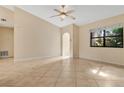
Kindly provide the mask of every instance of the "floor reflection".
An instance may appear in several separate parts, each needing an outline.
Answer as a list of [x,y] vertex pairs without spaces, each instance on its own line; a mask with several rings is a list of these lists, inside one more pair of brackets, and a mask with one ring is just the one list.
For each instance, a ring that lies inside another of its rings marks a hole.
[[109,64],[98,62],[81,59],[66,58],[62,58],[61,57],[57,58],[53,58],[38,60],[34,60],[22,62],[16,62],[14,63],[13,59],[0,60],[0,86],[14,86],[33,87],[31,86],[40,87],[83,87],[120,87],[124,86],[124,67],[114,66]]

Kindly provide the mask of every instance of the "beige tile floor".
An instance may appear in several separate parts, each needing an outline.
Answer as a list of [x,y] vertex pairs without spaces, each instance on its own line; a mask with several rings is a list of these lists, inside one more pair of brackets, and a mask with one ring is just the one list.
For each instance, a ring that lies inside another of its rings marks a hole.
[[83,59],[74,59],[70,58],[66,59],[58,58],[50,58],[48,59],[36,60],[20,62],[14,62],[13,59],[1,59],[0,62],[0,86],[3,87],[116,87],[123,87],[124,85],[124,67],[121,67],[113,65],[103,63],[92,61],[87,60]]

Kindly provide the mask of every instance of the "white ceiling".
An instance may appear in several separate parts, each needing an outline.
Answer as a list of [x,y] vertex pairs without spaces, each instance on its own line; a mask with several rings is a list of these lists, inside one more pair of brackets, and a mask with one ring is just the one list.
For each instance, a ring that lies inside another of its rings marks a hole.
[[[113,16],[120,15],[118,14],[123,14],[124,12],[124,6],[119,5],[113,6],[115,5],[107,6],[102,6],[100,5],[101,6],[96,5],[98,6],[88,5],[90,6],[86,5],[87,6],[82,5],[78,5],[68,6],[70,9],[74,9],[75,11],[75,12],[71,14],[76,17],[76,20],[74,20],[67,18],[63,21],[59,21],[61,20],[57,17],[51,18],[49,17],[55,15],[58,13],[53,10],[53,9],[58,8],[61,6],[49,5],[25,5],[21,6],[16,6],[18,7],[25,10],[26,11],[32,13],[32,14],[41,18],[55,25],[60,27],[68,25],[74,23],[78,25],[88,24],[89,23],[99,20]],[[3,6],[10,9],[14,11],[14,6]]]

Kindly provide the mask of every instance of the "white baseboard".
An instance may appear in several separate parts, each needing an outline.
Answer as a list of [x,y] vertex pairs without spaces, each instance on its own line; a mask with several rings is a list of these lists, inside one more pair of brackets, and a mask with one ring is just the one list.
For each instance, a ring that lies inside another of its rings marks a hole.
[[79,57],[80,59],[84,59],[97,62],[106,63],[116,65],[120,66],[124,66],[124,64],[122,64],[116,63],[118,64],[107,61],[96,59],[84,57]]
[[14,59],[14,62],[19,62],[28,61],[35,60],[46,59],[56,57],[61,57],[59,56],[49,56],[45,57],[34,57],[26,58]]
[[[61,56],[49,56],[45,57],[36,57],[24,58],[18,59],[14,59],[14,62],[22,62],[27,61],[38,60],[42,59],[40,60],[47,59],[57,57],[59,57],[64,58]],[[102,60],[90,58],[84,57],[77,57],[80,59],[84,59],[97,62],[106,63],[120,66],[124,66],[124,64],[122,64],[116,63],[118,64],[110,62]]]

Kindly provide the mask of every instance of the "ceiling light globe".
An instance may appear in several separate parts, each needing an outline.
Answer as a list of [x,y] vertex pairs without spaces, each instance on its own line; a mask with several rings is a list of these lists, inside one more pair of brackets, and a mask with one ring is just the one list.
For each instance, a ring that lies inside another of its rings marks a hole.
[[63,19],[67,16],[64,15],[59,16]]

